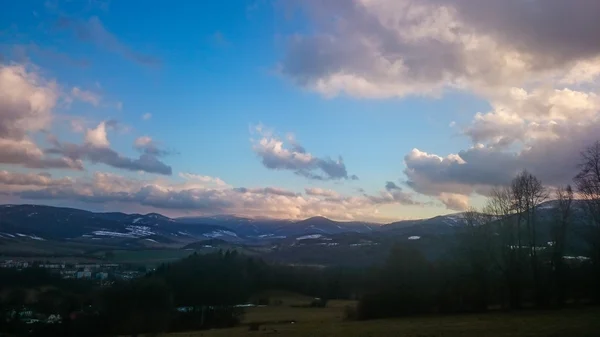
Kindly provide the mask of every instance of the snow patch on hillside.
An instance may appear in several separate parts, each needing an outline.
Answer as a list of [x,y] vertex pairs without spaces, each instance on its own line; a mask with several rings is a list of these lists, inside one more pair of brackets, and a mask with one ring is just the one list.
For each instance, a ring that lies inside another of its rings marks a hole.
[[203,234],[204,237],[211,238],[217,238],[225,236],[238,237],[236,233],[226,230],[214,230],[216,231],[211,231],[213,232]]
[[312,235],[307,235],[301,236],[296,238],[296,240],[316,239],[324,238],[325,237],[321,234],[310,234]]

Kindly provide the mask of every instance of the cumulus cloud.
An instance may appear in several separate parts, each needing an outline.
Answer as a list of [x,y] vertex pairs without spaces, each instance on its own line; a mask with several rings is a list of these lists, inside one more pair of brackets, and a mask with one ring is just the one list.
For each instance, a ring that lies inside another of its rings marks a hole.
[[577,165],[580,151],[596,141],[600,132],[600,119],[597,117],[586,123],[564,123],[548,126],[554,137],[534,138],[527,139],[524,146],[515,151],[508,148],[480,145],[443,157],[423,152],[415,149],[405,157],[405,173],[408,178],[408,183],[415,191],[429,195],[438,195],[443,192],[467,195],[474,193],[486,195],[491,186],[507,184],[520,170],[527,169],[537,176],[546,184],[553,186],[557,186],[570,183],[577,170]]
[[66,17],[61,17],[56,24],[58,28],[69,30],[81,41],[89,43],[106,50],[120,55],[127,59],[143,65],[155,66],[160,64],[160,60],[156,57],[135,51],[116,37],[116,36],[106,29],[99,17],[94,16],[87,20],[82,20]]
[[[449,155],[438,155],[415,149],[404,157],[407,184],[416,192],[437,198],[450,209],[461,210],[468,206],[468,196],[474,193],[486,195],[492,186],[507,183],[519,170],[528,169],[550,186],[570,182],[575,172],[579,152],[597,139],[600,132],[600,100],[597,94],[600,74],[600,22],[596,17],[600,10],[600,3],[592,1],[570,2],[561,0],[533,1],[511,0],[374,0],[326,1],[309,0],[293,2],[313,24],[309,34],[297,34],[289,38],[285,55],[279,66],[279,71],[296,83],[328,96],[344,93],[352,96],[373,98],[402,97],[413,95],[440,95],[449,90],[467,91],[488,101],[491,109],[486,112],[477,112],[469,125],[450,124],[471,141],[471,147]],[[396,191],[391,184],[386,192]]]
[[110,143],[107,138],[106,127],[115,123],[103,122],[93,129],[89,129],[85,134],[85,144],[61,143],[56,139],[52,148],[45,150],[49,154],[58,154],[75,161],[87,160],[93,163],[102,163],[116,168],[134,171],[141,171],[165,175],[172,175],[172,168],[158,159],[155,154],[144,152],[137,158],[129,158],[122,155],[110,148]]
[[59,96],[59,91],[56,83],[42,78],[36,72],[30,71],[23,66],[19,65],[0,65],[0,138],[19,140],[25,139],[28,131],[37,131],[42,130],[49,126],[52,118],[52,110],[56,104]]
[[288,142],[287,144],[281,139],[274,135],[270,132],[266,132],[262,127],[257,127],[256,130],[262,138],[253,141],[253,150],[261,159],[264,166],[270,169],[281,170],[288,170],[292,171],[296,174],[310,179],[319,180],[332,180],[347,179],[356,180],[359,178],[355,175],[348,175],[347,169],[341,156],[336,160],[329,157],[315,157],[310,153],[292,137],[288,137]]
[[49,127],[52,120],[52,110],[56,105],[60,94],[58,86],[55,82],[46,80],[34,70],[18,64],[8,65],[0,64],[0,163],[20,165],[32,168],[60,168],[83,169],[80,161],[69,158],[50,158],[31,140],[30,133],[43,131]]
[[469,200],[468,196],[459,194],[441,193],[440,196],[440,200],[448,209],[458,211],[464,211],[468,210],[469,206]]
[[88,129],[85,135],[85,143],[93,147],[106,148],[110,146],[110,144],[107,138],[106,126],[106,122],[101,122],[96,128],[92,129]]
[[[352,0],[346,1],[324,0],[293,1],[304,16],[310,19],[314,27],[311,34],[298,34],[289,38],[285,55],[279,67],[280,72],[297,83],[327,95],[335,95],[343,92],[353,96],[374,98],[413,95],[436,95],[447,89],[465,89],[487,94],[503,88],[555,78],[565,81],[578,81],[576,74],[584,74],[580,80],[589,81],[599,75],[600,45],[598,34],[600,27],[596,18],[600,5],[595,2],[585,1],[574,3],[558,0],[543,1],[449,0]],[[573,22],[567,27],[556,22]]]

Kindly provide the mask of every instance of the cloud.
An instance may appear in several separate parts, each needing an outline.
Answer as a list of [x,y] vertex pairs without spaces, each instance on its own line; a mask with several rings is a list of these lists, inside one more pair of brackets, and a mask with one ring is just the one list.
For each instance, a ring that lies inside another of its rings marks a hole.
[[319,196],[332,198],[336,198],[340,196],[338,192],[332,190],[328,190],[319,188],[305,188],[305,192],[307,195],[314,196]]
[[0,185],[12,185],[35,186],[54,186],[67,185],[73,182],[70,178],[52,179],[51,175],[47,173],[42,173],[36,174],[26,173],[10,172],[3,169],[0,173]]
[[97,107],[100,103],[101,99],[100,95],[97,94],[90,91],[84,90],[81,89],[77,87],[73,87],[70,93],[70,96],[74,99],[81,100],[79,101],[85,102]]
[[119,38],[106,29],[101,21],[98,17],[94,16],[87,20],[79,20],[67,17],[61,17],[56,24],[58,28],[71,30],[77,39],[84,42],[90,43],[98,47],[122,56],[127,59],[140,64],[148,66],[155,66],[160,64],[160,60],[156,57],[135,51],[118,39]]
[[184,179],[189,180],[204,182],[210,182],[215,183],[218,185],[226,186],[225,182],[219,178],[217,178],[209,176],[205,176],[196,174],[189,173],[185,173],[181,172],[183,173],[179,173],[179,176]]
[[101,122],[95,129],[88,129],[85,136],[85,143],[81,145],[70,143],[60,143],[57,139],[54,143],[52,148],[46,150],[46,154],[58,154],[75,161],[87,160],[93,163],[102,163],[116,168],[134,171],[140,171],[165,175],[172,175],[172,168],[158,159],[155,153],[150,153],[149,143],[144,146],[145,151],[141,154],[139,158],[131,158],[125,157],[110,148],[106,130],[107,126],[116,127],[116,122],[112,121]]
[[402,189],[393,182],[389,181],[387,182],[386,183],[385,188],[388,192],[391,191],[397,190],[401,190]]
[[[489,101],[490,111],[476,113],[468,125],[450,124],[472,143],[470,147],[449,155],[436,155],[416,148],[404,156],[407,185],[416,192],[439,199],[450,209],[459,210],[467,207],[470,194],[487,195],[492,186],[508,183],[518,171],[528,169],[549,185],[555,186],[570,182],[575,172],[580,150],[597,140],[600,133],[600,98],[598,94],[600,75],[600,22],[596,17],[600,9],[600,2],[496,0],[378,0],[326,1],[309,0],[292,2],[292,8],[310,20],[311,29],[289,37],[284,55],[278,67],[279,72],[297,84],[327,96],[343,94],[366,98],[404,97],[414,95],[440,96],[449,91],[465,91]],[[391,196],[377,196],[375,200],[384,200]],[[393,185],[386,192],[396,191]],[[573,22],[566,26],[560,22]]]
[[158,157],[163,156],[170,154],[170,152],[166,150],[160,148],[158,144],[149,136],[143,136],[137,138],[134,143],[134,147],[139,151],[145,154],[154,156]]
[[253,194],[274,195],[293,197],[300,195],[297,193],[280,188],[271,187],[259,188],[248,188],[241,187],[232,189],[237,192],[246,194],[247,193]]
[[22,140],[18,141],[9,139],[4,139],[0,138],[0,163],[7,164],[12,164],[19,165],[30,168],[46,169],[53,168],[63,168],[68,169],[83,170],[83,165],[81,160],[66,157],[54,158],[45,156],[45,153],[34,143],[29,140]]
[[359,178],[355,175],[349,176],[343,160],[340,155],[337,160],[327,157],[320,158],[314,156],[310,153],[292,137],[288,136],[288,144],[285,144],[282,140],[271,133],[264,130],[260,125],[256,130],[261,137],[259,140],[253,140],[253,150],[261,159],[264,166],[270,169],[279,170],[288,170],[292,171],[296,174],[310,179],[319,180],[332,180],[347,179],[356,180]]
[[82,170],[82,162],[68,158],[47,158],[43,152],[30,138],[30,133],[40,132],[50,127],[53,118],[52,111],[55,106],[60,95],[58,85],[53,81],[46,80],[35,71],[24,66],[16,64],[10,65],[0,64],[0,163],[20,165],[32,168],[66,168]]
[[0,67],[0,138],[19,140],[25,139],[28,131],[39,131],[45,129],[50,125],[52,118],[52,110],[56,105],[59,95],[59,90],[57,84],[52,81],[47,81],[41,77],[35,72],[31,71],[20,65],[2,65]]
[[142,120],[146,121],[151,119],[152,118],[152,114],[150,113],[146,113],[142,115]]
[[242,216],[302,219],[318,215],[340,220],[364,220],[382,222],[389,220],[378,215],[378,208],[385,204],[402,204],[394,199],[375,202],[366,196],[344,196],[325,193],[321,189],[313,190],[321,194],[304,196],[298,193],[277,187],[233,188],[219,178],[180,172],[179,177],[186,179],[184,184],[174,183],[157,179],[144,180],[107,173],[96,172],[93,176],[69,180],[65,183],[50,183],[46,186],[33,186],[16,191],[10,192],[12,196],[39,202],[46,200],[60,200],[109,204],[114,209],[129,209],[136,206],[145,206],[175,215],[190,214],[212,215],[217,214],[234,214]]
[[96,128],[92,129],[88,129],[85,135],[85,140],[86,144],[88,144],[93,147],[104,148],[109,148],[110,144],[107,138],[106,126],[106,122],[101,122]]
[[549,125],[547,132],[552,134],[552,137],[529,137],[525,139],[524,144],[516,149],[494,146],[478,145],[466,150],[444,157],[426,153],[415,149],[405,157],[407,183],[417,192],[434,196],[443,193],[448,193],[468,195],[474,193],[486,195],[493,186],[507,184],[519,171],[526,169],[541,179],[544,184],[551,186],[563,185],[571,182],[574,175],[577,171],[580,151],[596,141],[600,132],[600,119],[596,117],[585,123],[572,123],[566,122]]
[[[471,90],[485,95],[510,86],[519,86],[555,78],[565,82],[591,81],[600,74],[600,38],[596,33],[600,28],[596,15],[600,10],[600,3],[584,1],[572,4],[563,0],[537,1],[510,0],[506,1],[486,0],[380,0],[376,1],[354,0],[345,1],[325,0],[292,1],[303,17],[309,18],[312,26],[310,32],[291,36],[287,41],[286,52],[279,66],[280,73],[300,85],[329,96],[345,93],[357,97],[380,98],[413,95],[438,95],[448,89]],[[567,28],[557,22],[573,22]]]
[[385,191],[381,191],[378,195],[374,196],[365,194],[363,195],[375,204],[390,204],[413,205],[424,205],[424,203],[415,200],[413,194],[405,192],[398,186],[395,183],[388,181],[385,186]]
[[459,194],[454,194],[442,193],[440,196],[440,200],[448,209],[458,211],[464,211],[468,210],[469,206],[469,200],[468,196],[463,195]]

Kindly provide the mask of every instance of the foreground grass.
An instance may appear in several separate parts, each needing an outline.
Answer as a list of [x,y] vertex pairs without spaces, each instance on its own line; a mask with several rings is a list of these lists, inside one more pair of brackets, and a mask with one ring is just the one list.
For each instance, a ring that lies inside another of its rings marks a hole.
[[244,322],[276,322],[286,320],[296,320],[295,324],[264,323],[257,332],[249,332],[247,327],[187,333],[172,334],[168,336],[186,337],[257,336],[269,335],[292,336],[342,336],[346,337],[361,336],[450,337],[504,337],[508,336],[527,337],[600,337],[600,308],[585,308],[544,311],[528,311],[505,313],[500,312],[474,315],[436,316],[379,320],[360,322],[346,322],[342,321],[344,303],[340,302],[326,308],[305,308],[275,307],[255,308],[248,311]]

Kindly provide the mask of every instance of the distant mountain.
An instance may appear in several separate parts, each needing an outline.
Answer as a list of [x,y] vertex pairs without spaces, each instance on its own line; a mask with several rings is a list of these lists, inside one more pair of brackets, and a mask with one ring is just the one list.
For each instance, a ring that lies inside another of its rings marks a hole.
[[349,232],[366,233],[371,233],[379,226],[365,222],[340,222],[319,216],[318,216],[295,222],[279,227],[273,234],[276,236],[287,236],[313,234],[333,234]]
[[379,225],[363,222],[339,222],[323,217],[318,216],[298,221],[270,219],[254,219],[232,216],[220,215],[209,217],[188,217],[176,219],[178,222],[187,223],[197,222],[201,223],[219,225],[233,230],[241,235],[256,239],[282,239],[290,236],[306,234],[315,234],[319,233],[330,234],[349,232],[369,233],[375,230]]
[[49,240],[85,242],[130,245],[142,240],[148,243],[177,244],[184,244],[202,239],[219,238],[235,242],[243,240],[237,233],[225,227],[216,225],[193,223],[181,223],[157,213],[144,214],[106,213],[96,213],[77,209],[32,205],[0,205],[0,239],[16,239],[44,241]]
[[289,220],[265,219],[253,219],[240,217],[229,215],[216,215],[218,216],[200,217],[184,217],[176,219],[177,222],[189,224],[199,223],[222,226],[234,231],[240,235],[248,237],[259,237],[262,235],[268,235],[278,228],[293,223]]
[[[399,221],[385,225],[380,225],[363,222],[341,222],[322,217],[314,217],[299,221],[266,219],[255,219],[226,215],[173,219],[157,213],[142,214],[108,213],[95,213],[77,209],[30,205],[0,205],[0,252],[58,252],[65,255],[113,249],[165,248],[180,249],[204,249],[208,246],[221,249],[239,249],[258,254],[274,261],[315,264],[331,264],[342,261],[348,264],[357,263],[357,256],[361,255],[361,264],[382,260],[394,244],[409,244],[419,248],[431,259],[444,254],[446,248],[452,246],[455,241],[454,236],[465,224],[464,213],[449,214],[428,219]],[[574,201],[572,221],[568,236],[570,253],[584,254],[588,224],[581,201]],[[538,223],[538,242],[543,245],[550,241],[550,229],[556,218],[556,201],[549,201],[537,207]]]

